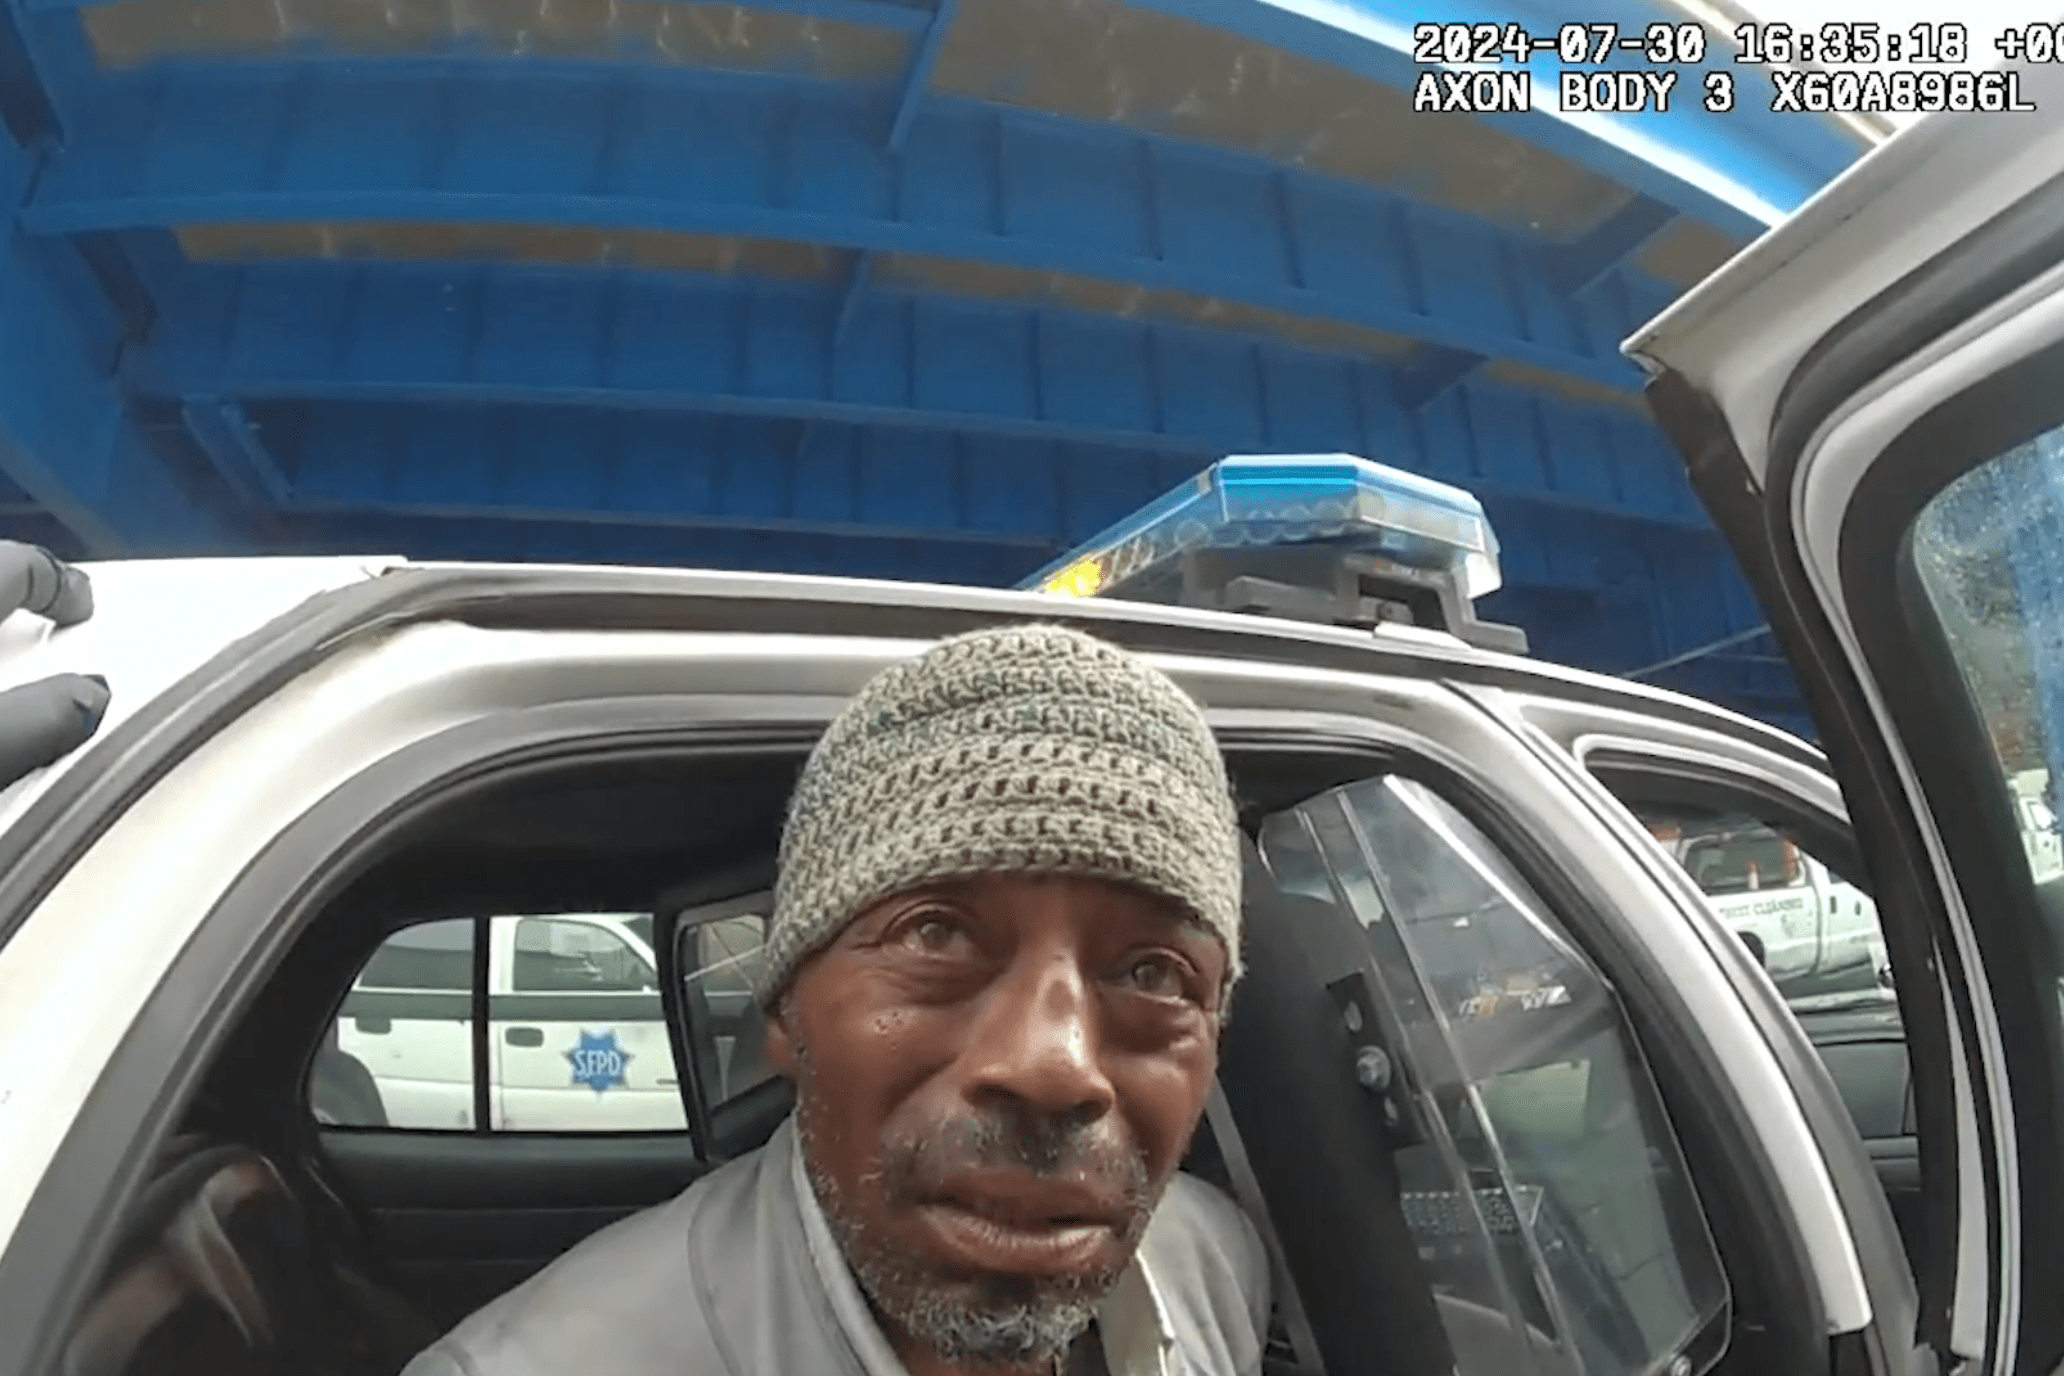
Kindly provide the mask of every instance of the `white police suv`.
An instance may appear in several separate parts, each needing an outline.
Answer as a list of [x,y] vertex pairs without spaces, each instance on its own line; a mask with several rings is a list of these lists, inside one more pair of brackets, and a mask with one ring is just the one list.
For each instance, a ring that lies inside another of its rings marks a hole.
[[[763,1140],[790,1108],[749,995],[785,797],[813,737],[866,678],[939,637],[1000,619],[1064,617],[1153,657],[1202,701],[1228,752],[1247,832],[1248,959],[1209,1112],[1184,1166],[1231,1191],[1265,1235],[1279,1276],[1268,1371],[1376,1375],[2052,1372],[2064,1356],[2063,913],[1991,729],[2003,714],[2064,727],[2064,445],[2064,74],[2029,72],[2023,85],[2058,114],[1935,120],[1893,141],[1631,342],[1714,517],[1741,550],[1817,713],[1831,757],[1755,722],[1639,685],[1534,663],[1470,605],[1498,581],[1495,538],[1468,496],[1343,456],[1228,460],[1014,592],[605,568],[421,566],[394,560],[211,561],[67,568],[24,546],[0,554],[0,1059],[0,1374],[314,1371],[390,1376],[425,1338],[594,1231]],[[1686,836],[1747,845],[1866,897],[1890,965],[1759,951],[1687,868]]]

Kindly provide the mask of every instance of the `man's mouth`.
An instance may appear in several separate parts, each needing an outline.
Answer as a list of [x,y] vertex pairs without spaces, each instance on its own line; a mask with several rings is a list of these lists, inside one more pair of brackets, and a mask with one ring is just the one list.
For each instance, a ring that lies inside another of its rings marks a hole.
[[1112,1196],[1079,1184],[1045,1181],[1015,1173],[989,1172],[958,1178],[918,1207],[918,1214],[940,1248],[959,1263],[975,1270],[1037,1276],[1056,1276],[1097,1269],[1112,1261],[1125,1227],[1126,1211]]

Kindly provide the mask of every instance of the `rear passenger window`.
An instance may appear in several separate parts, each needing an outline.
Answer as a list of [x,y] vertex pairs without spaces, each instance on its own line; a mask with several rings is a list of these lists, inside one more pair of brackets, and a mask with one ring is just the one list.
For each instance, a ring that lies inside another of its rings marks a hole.
[[1396,1101],[1406,1106],[1395,1135],[1404,1206],[1465,1376],[1551,1368],[1607,1374],[1665,1371],[1715,1339],[1728,1297],[1720,1263],[1661,1100],[1612,988],[1503,854],[1470,822],[1424,785],[1393,776],[1336,790],[1264,823],[1260,850],[1279,886],[1341,906],[1359,921],[1374,957],[1380,1038],[1398,1059]]
[[[685,1131],[688,1118],[659,990],[651,914],[569,913],[444,920],[411,926],[389,936],[369,958],[350,990],[311,1071],[308,1103],[318,1122],[336,1126],[440,1131],[595,1132]],[[485,1004],[485,1046],[476,1046],[476,1014]]]

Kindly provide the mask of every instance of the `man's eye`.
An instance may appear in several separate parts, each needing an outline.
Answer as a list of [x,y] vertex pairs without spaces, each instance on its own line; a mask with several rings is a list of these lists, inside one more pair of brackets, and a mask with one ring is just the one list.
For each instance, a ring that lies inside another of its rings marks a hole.
[[1181,997],[1185,991],[1182,971],[1173,960],[1159,955],[1135,960],[1128,965],[1125,972],[1125,982],[1132,988],[1155,997]]
[[967,935],[961,924],[949,916],[942,914],[926,914],[912,918],[904,929],[902,944],[927,954],[938,955],[958,954],[965,946]]

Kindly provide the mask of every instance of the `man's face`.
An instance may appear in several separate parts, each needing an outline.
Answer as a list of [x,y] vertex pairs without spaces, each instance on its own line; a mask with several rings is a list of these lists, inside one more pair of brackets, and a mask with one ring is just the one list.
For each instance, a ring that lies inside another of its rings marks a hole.
[[1163,901],[1095,880],[990,876],[915,890],[871,905],[801,968],[770,1030],[770,1054],[798,1083],[798,1128],[812,1182],[858,1280],[885,1319],[894,1345],[958,1367],[1034,1366],[1065,1350],[1128,1263],[1160,1195],[1185,1152],[1216,1072],[1217,1011],[1228,955],[1218,939]]

